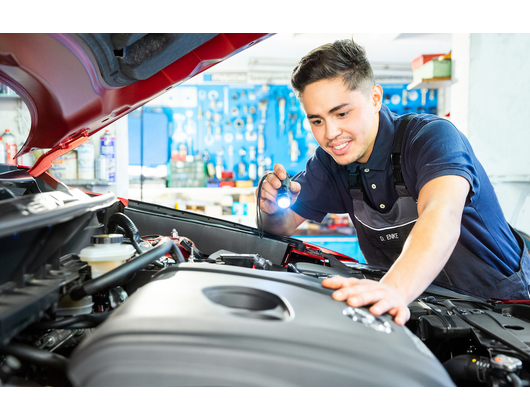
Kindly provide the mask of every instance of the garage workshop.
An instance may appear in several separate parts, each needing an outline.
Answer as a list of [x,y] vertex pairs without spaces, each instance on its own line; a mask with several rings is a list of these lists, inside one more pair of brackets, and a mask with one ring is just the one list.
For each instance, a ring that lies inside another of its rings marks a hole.
[[0,384],[9,387],[51,386],[56,387],[522,387],[530,385],[530,177],[528,161],[527,98],[530,88],[530,34],[485,33],[5,33],[0,38]]

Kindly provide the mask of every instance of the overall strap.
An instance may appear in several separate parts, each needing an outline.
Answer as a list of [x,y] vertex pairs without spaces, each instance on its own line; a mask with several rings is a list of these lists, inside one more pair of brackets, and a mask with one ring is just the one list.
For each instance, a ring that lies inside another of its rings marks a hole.
[[401,119],[396,136],[396,140],[395,142],[393,151],[391,155],[391,162],[393,169],[394,178],[396,191],[397,191],[399,196],[408,196],[410,195],[405,184],[401,168],[401,150],[403,138],[404,134],[409,122],[418,114],[409,114]]
[[[401,149],[403,137],[408,124],[417,114],[409,114],[401,119],[396,136],[396,139],[393,151],[390,158],[392,163],[396,192],[397,190],[399,196],[410,196],[407,190],[401,170]],[[347,168],[348,179],[350,195],[356,199],[363,199],[364,190],[362,182],[360,169],[358,165],[349,164]]]
[[347,169],[349,188],[350,194],[352,198],[362,200],[363,198],[364,191],[361,178],[359,165],[354,170],[354,165],[352,164],[347,165]]

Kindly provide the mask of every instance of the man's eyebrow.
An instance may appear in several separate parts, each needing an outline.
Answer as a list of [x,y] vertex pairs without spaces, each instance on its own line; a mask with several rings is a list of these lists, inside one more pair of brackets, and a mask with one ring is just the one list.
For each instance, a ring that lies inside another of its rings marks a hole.
[[[350,105],[350,103],[344,103],[335,107],[328,111],[328,114],[332,114],[338,110],[345,106]],[[321,118],[319,115],[315,114],[310,114],[312,115],[307,115],[307,117],[308,119]]]

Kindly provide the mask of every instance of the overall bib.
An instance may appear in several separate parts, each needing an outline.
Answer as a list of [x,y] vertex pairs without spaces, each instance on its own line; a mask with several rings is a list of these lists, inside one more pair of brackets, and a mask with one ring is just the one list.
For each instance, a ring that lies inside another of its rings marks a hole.
[[[368,264],[390,268],[401,252],[404,244],[418,217],[416,202],[407,190],[401,171],[401,147],[403,137],[407,124],[415,115],[408,115],[401,120],[396,136],[395,146],[391,155],[396,190],[399,197],[389,212],[382,214],[375,210],[363,199],[364,195],[361,173],[358,166],[355,171],[351,166],[347,166],[350,192],[353,201],[354,215],[353,222],[357,231],[359,245]],[[530,255],[520,235],[511,228],[522,252],[518,271],[508,277],[476,256],[458,242],[448,262],[432,283],[457,292],[484,299],[494,298],[503,299],[529,299]]]

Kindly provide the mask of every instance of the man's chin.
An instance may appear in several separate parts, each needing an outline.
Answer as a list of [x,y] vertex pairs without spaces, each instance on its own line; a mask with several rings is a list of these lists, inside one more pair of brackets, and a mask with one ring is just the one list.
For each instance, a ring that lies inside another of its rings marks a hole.
[[337,164],[342,166],[346,166],[357,161],[359,157],[355,156],[345,155],[340,155],[338,156],[332,153],[330,154]]

